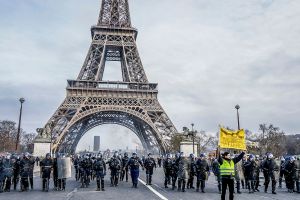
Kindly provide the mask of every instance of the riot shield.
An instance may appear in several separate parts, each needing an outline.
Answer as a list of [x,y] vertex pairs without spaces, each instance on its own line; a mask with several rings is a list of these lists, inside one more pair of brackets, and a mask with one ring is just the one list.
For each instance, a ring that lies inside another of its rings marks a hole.
[[58,158],[57,161],[57,167],[58,175],[58,179],[69,178],[71,178],[71,161],[70,157],[67,157],[63,158]]

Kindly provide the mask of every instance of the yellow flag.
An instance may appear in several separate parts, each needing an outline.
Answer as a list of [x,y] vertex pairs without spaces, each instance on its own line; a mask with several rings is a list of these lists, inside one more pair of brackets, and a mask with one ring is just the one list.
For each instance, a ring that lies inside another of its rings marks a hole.
[[235,149],[246,150],[245,132],[244,129],[243,129],[236,131],[231,131],[221,127],[220,129],[219,142],[219,146],[222,148],[228,148]]

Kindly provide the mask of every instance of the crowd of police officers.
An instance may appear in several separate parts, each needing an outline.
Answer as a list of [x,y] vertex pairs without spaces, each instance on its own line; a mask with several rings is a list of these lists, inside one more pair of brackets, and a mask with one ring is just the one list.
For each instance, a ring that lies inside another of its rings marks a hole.
[[[110,175],[110,187],[117,187],[120,181],[128,181],[130,173],[133,188],[137,188],[140,169],[144,170],[146,174],[146,185],[152,185],[152,176],[156,167],[163,167],[164,173],[164,187],[184,192],[188,189],[196,189],[197,192],[205,193],[205,184],[211,172],[215,175],[221,199],[225,199],[227,187],[229,191],[229,199],[233,199],[233,193],[241,193],[241,189],[247,189],[250,193],[259,192],[260,180],[260,173],[264,176],[263,192],[268,192],[269,185],[271,181],[271,192],[276,195],[276,186],[277,182],[276,173],[279,174],[279,188],[282,188],[282,180],[285,180],[287,190],[291,193],[295,192],[300,193],[300,159],[293,156],[282,158],[278,164],[278,159],[275,160],[272,154],[268,153],[263,157],[251,155],[246,155],[244,151],[240,154],[232,157],[229,152],[224,152],[221,156],[220,151],[215,158],[211,159],[202,153],[197,159],[192,153],[187,158],[183,153],[179,153],[172,155],[170,153],[155,159],[150,152],[146,157],[139,158],[135,152],[130,158],[127,153],[121,154],[115,151],[112,157],[104,157],[102,153],[94,154],[89,153],[82,155],[74,155],[72,159],[75,170],[75,175],[76,181],[80,182],[82,188],[88,187],[91,181],[96,181],[97,185],[97,191],[104,191],[104,179],[109,169]],[[0,158],[0,192],[10,192],[13,184],[14,191],[20,183],[20,191],[27,191],[34,188],[33,181],[34,167],[37,159],[27,153],[20,156],[8,155]],[[50,154],[46,154],[45,158],[39,162],[42,181],[42,191],[49,191],[49,183],[52,173],[54,184],[54,190],[65,190],[66,186],[66,179],[58,177],[57,159],[61,156],[58,153],[53,160]]]

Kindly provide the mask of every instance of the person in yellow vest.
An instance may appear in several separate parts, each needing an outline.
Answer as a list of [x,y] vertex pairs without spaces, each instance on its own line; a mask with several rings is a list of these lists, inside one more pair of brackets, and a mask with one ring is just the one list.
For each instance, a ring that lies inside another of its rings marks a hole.
[[233,200],[234,196],[233,194],[234,192],[234,186],[235,168],[235,164],[239,162],[243,157],[245,154],[245,152],[243,152],[238,156],[232,159],[231,160],[231,156],[229,152],[224,152],[221,158],[220,150],[218,154],[219,155],[218,160],[218,161],[220,165],[220,174],[222,182],[222,189],[221,196],[221,200],[225,200],[227,185],[229,188],[229,200]]

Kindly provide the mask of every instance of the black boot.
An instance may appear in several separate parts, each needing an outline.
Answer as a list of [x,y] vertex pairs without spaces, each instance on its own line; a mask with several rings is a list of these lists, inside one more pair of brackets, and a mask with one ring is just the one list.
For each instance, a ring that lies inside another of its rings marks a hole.
[[[245,184],[244,180],[241,180],[242,189],[245,189]],[[247,185],[246,186],[247,188]]]
[[221,183],[218,183],[218,189],[220,195],[221,193]]
[[200,184],[200,180],[197,180],[196,187],[196,192],[199,192]]
[[275,189],[276,191],[276,181],[274,179],[272,182],[272,194],[276,194]]
[[182,192],[183,192],[187,191],[185,189],[186,185],[186,181],[184,179],[183,181],[182,188]]
[[201,189],[202,193],[205,193],[204,188],[205,190],[205,181],[202,180],[201,183]]
[[152,175],[149,175],[149,185],[152,185]]
[[279,180],[279,184],[278,188],[282,188],[282,177],[280,177]]
[[181,189],[181,184],[182,180],[178,180],[178,191],[182,190]]
[[101,190],[104,191],[105,191],[104,186],[104,180],[105,179],[101,178]]
[[300,193],[300,181],[296,181],[296,187],[297,193]]
[[240,189],[240,181],[237,181],[237,193],[240,194],[241,194]]
[[111,185],[109,186],[113,187],[114,186],[113,177],[110,178],[111,182]]
[[29,178],[30,182],[31,190],[33,190],[33,178]]
[[97,187],[96,191],[100,191],[100,180],[97,179]]

